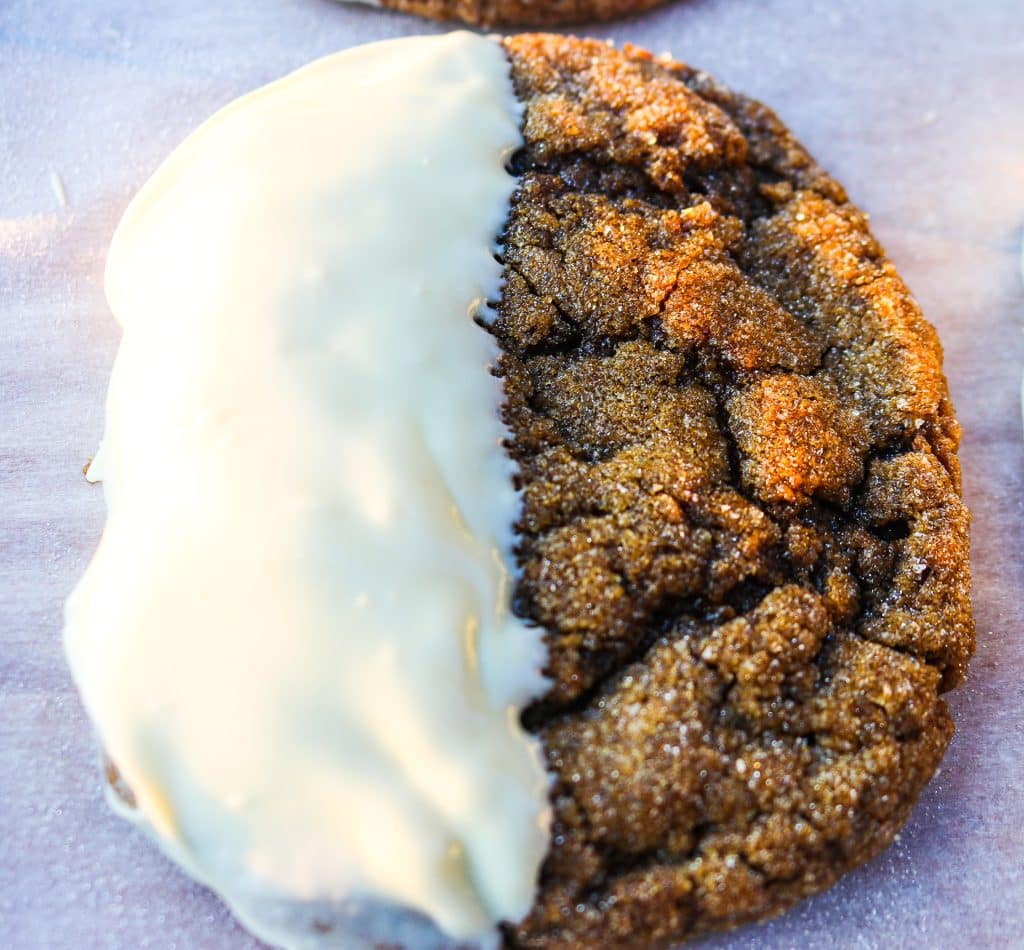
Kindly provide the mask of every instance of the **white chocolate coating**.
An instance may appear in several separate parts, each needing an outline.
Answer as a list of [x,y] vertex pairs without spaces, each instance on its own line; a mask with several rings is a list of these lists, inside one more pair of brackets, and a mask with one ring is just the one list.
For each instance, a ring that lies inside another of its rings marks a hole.
[[104,482],[109,514],[100,548],[67,606],[66,649],[101,742],[137,798],[139,817],[170,855],[223,896],[263,937],[298,947],[339,942],[340,921],[395,904],[426,915],[454,939],[480,938],[528,911],[547,842],[547,780],[536,741],[521,731],[516,710],[543,689],[541,636],[510,614],[512,528],[519,506],[499,419],[500,383],[488,372],[497,348],[471,318],[501,288],[492,248],[514,186],[504,161],[520,143],[519,114],[503,52],[495,41],[464,32],[372,44],[326,58],[225,108],[196,132],[165,162],[128,209],[111,245],[106,296],[125,332],[110,383],[105,441],[90,474]]

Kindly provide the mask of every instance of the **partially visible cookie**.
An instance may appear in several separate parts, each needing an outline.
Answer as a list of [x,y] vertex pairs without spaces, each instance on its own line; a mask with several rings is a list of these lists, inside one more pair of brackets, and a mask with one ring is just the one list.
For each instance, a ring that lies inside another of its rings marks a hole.
[[642,12],[664,3],[666,0],[380,0],[380,6],[443,21],[455,20],[486,27],[497,26],[538,26],[553,27],[612,19]]
[[494,329],[502,348],[510,442],[524,492],[517,608],[547,631],[552,688],[525,716],[543,738],[556,783],[551,847],[532,914],[507,931],[508,946],[537,948],[652,947],[775,914],[881,851],[892,839],[938,764],[954,728],[940,693],[961,681],[973,644],[968,561],[968,515],[960,499],[959,428],[950,406],[937,337],[843,188],[820,168],[768,108],[727,90],[702,72],[628,48],[549,34],[505,39],[524,112],[525,145],[512,164],[520,182],[504,237],[505,289]]

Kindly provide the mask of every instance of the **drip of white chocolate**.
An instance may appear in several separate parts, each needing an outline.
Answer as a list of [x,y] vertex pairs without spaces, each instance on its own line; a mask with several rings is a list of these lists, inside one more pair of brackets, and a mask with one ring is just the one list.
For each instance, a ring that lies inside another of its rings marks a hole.
[[510,614],[512,528],[519,506],[502,440],[500,383],[489,372],[497,349],[472,316],[500,290],[500,267],[491,253],[515,183],[503,164],[520,142],[520,116],[502,48],[492,40],[464,32],[372,44],[329,57],[234,103],[205,124],[168,159],[129,207],[112,243],[107,270],[107,299],[124,332],[109,391],[106,437],[90,475],[103,480],[110,514],[99,549],[67,606],[66,652],[101,741],[135,796],[139,817],[171,856],[223,896],[253,929],[275,942],[298,946],[355,942],[395,905],[430,918],[453,939],[479,938],[529,910],[547,841],[547,781],[537,742],[521,730],[516,710],[543,690],[541,636]]

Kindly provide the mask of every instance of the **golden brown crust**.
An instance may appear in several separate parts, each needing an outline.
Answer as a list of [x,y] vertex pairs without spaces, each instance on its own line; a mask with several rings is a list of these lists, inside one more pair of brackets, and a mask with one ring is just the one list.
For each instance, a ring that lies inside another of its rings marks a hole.
[[608,20],[643,12],[661,4],[667,0],[380,0],[381,6],[443,21],[454,20],[485,27],[500,26],[533,26],[553,27]]
[[512,452],[524,492],[516,610],[546,629],[552,688],[524,717],[543,739],[555,781],[552,843],[534,909],[505,933],[508,946],[558,948],[659,946],[778,912],[876,854],[890,842],[940,761],[953,727],[940,693],[962,679],[973,645],[968,562],[968,515],[959,498],[958,427],[950,407],[937,337],[841,187],[820,169],[767,108],[730,92],[702,73],[634,50],[557,36],[525,35],[506,39],[518,96],[525,103],[525,147],[513,162],[520,180],[502,246],[506,284],[492,330],[501,346]]

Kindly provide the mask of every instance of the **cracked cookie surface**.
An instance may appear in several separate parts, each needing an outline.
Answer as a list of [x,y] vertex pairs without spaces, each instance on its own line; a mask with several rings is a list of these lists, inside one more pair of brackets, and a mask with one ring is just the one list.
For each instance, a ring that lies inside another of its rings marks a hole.
[[941,694],[962,680],[973,646],[968,557],[968,515],[960,500],[959,429],[948,398],[937,337],[840,185],[821,170],[768,108],[729,91],[701,72],[636,50],[559,36],[520,35],[505,40],[518,97],[524,102],[524,146],[511,165],[520,180],[502,243],[505,286],[491,330],[501,346],[509,442],[523,492],[516,611],[546,630],[551,686],[523,719],[543,740],[554,779],[552,841],[532,913],[504,930],[509,947],[667,946],[691,936],[772,915],[878,853],[892,840],[940,760],[954,728]]

